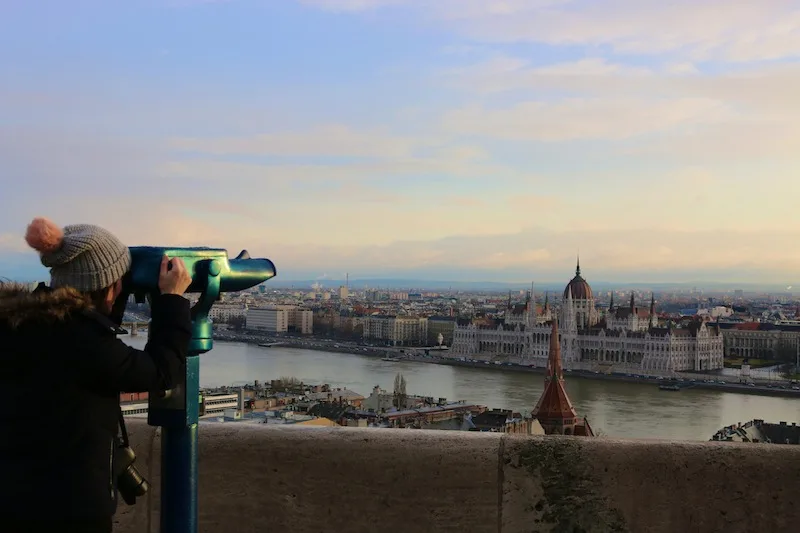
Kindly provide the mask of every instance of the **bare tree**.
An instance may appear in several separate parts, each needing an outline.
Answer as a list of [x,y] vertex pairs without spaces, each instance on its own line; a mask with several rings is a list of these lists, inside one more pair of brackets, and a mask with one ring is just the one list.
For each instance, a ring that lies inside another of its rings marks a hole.
[[400,373],[398,373],[395,378],[394,382],[393,405],[398,409],[404,409],[406,405],[407,398],[406,387],[406,382],[404,376]]
[[232,316],[228,318],[227,323],[232,329],[237,330],[241,330],[245,329],[246,325],[246,318],[243,316]]
[[277,390],[285,392],[294,392],[292,391],[302,390],[303,384],[299,379],[293,376],[281,376],[275,385]]

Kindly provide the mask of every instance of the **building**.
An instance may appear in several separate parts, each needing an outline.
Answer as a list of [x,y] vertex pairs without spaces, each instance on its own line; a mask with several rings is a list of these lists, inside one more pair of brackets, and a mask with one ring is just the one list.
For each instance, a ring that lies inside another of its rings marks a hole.
[[800,325],[789,323],[750,322],[740,323],[727,323],[721,322],[719,326],[723,334],[725,355],[731,357],[763,359],[796,359],[800,350]]
[[547,435],[565,435],[594,436],[593,431],[586,418],[580,419],[571,403],[564,385],[561,351],[557,321],[553,319],[551,327],[550,344],[547,369],[545,377],[545,388],[532,412]]
[[564,289],[563,300],[566,301],[569,296],[572,300],[572,304],[574,316],[574,320],[578,329],[585,329],[596,325],[598,321],[598,315],[592,290],[589,284],[581,275],[580,265],[578,260],[576,266],[576,272],[573,278]]
[[224,414],[226,410],[236,410],[240,408],[242,402],[241,393],[237,394],[219,394],[201,395],[199,410],[201,416],[212,415],[217,415]]
[[[200,399],[199,412],[200,416],[217,415],[223,415],[228,411],[237,411],[241,413],[243,405],[241,392],[238,394],[230,394],[200,395]],[[119,406],[124,417],[146,418],[148,413],[149,403],[141,400],[146,398],[140,398],[139,402],[123,403]]]
[[283,307],[287,312],[287,330],[305,335],[309,335],[313,333],[313,310],[290,306]]
[[251,308],[247,312],[245,329],[252,330],[264,331],[272,333],[283,333],[288,331],[288,326],[289,320],[287,310],[276,306]]
[[452,345],[454,332],[457,318],[448,316],[432,316],[427,318],[427,343],[429,346],[438,345],[438,336],[442,334],[442,345],[447,346]]
[[209,317],[212,321],[224,323],[230,321],[231,319],[242,318],[246,317],[247,311],[247,306],[242,304],[222,303],[217,303],[210,308]]
[[744,424],[737,424],[725,427],[718,431],[710,440],[715,441],[740,442],[783,444],[791,444],[796,445],[800,444],[800,427],[795,423],[788,424],[783,421],[777,424],[773,423],[766,423],[762,420],[756,419]]
[[346,388],[337,388],[321,392],[312,392],[307,395],[307,399],[311,402],[334,403],[338,405],[347,405],[357,408],[361,408],[365,398],[356,392]]
[[295,306],[287,306],[279,305],[277,306],[272,306],[253,308],[247,310],[246,319],[246,329],[264,331],[275,333],[283,333],[291,331],[303,334],[313,334],[313,311]]
[[474,416],[469,419],[469,431],[494,432],[513,434],[538,435],[545,435],[545,432],[539,421],[534,418],[526,418],[509,410],[499,409],[492,409]]
[[443,405],[447,403],[446,398],[438,398],[438,402],[435,398],[406,394],[403,395],[403,405],[397,406],[395,404],[396,399],[394,393],[383,389],[376,385],[368,397],[363,400],[361,407],[365,410],[378,413],[398,408],[401,410],[410,409],[434,405]]
[[606,317],[606,325],[607,329],[621,331],[647,331],[658,326],[658,320],[655,310],[655,302],[654,295],[651,295],[650,310],[638,308],[635,304],[635,296],[632,291],[630,298],[630,303],[628,307],[622,306],[615,308],[612,297]]
[[[608,322],[598,319],[591,287],[582,277],[578,265],[575,276],[565,287],[563,303],[559,313],[561,326],[560,345],[564,368],[609,372],[618,371],[658,374],[690,370],[705,371],[723,368],[723,337],[718,326],[699,320],[691,321],[687,327],[657,327],[653,298],[647,317],[636,307],[634,299],[624,312],[618,309],[608,313]],[[531,366],[543,367],[547,364],[551,332],[547,324],[555,318],[546,305],[541,309],[534,305],[532,294],[523,307],[509,305],[504,319],[488,321],[459,320],[455,326],[453,343],[447,357],[510,362]],[[573,296],[573,289],[581,296],[577,300]]]
[[130,417],[135,418],[147,418],[149,403],[145,401],[146,402],[126,403],[120,405],[120,409],[123,417],[128,418]]
[[413,346],[425,344],[427,340],[427,318],[387,315],[372,315],[365,320],[364,329],[364,338],[380,341],[397,346],[404,346],[409,345]]

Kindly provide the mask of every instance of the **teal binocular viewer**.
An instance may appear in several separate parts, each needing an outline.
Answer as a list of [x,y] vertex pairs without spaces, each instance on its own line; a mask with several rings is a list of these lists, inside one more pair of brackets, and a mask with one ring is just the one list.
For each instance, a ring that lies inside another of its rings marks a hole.
[[192,332],[184,373],[174,388],[168,391],[153,391],[149,397],[148,424],[162,427],[161,533],[197,533],[197,460],[199,405],[199,355],[211,351],[213,343],[213,330],[209,312],[222,293],[246,290],[276,276],[275,265],[268,259],[254,259],[244,250],[234,258],[229,258],[226,250],[201,247],[130,247],[132,263],[128,274],[124,277],[120,296],[115,303],[116,313],[121,319],[125,304],[132,294],[139,304],[149,298],[151,306],[159,290],[160,265],[165,254],[171,260],[180,257],[193,277],[187,292],[200,295],[191,310]]
[[187,292],[200,294],[198,301],[192,308],[192,316],[194,323],[194,333],[190,350],[193,356],[211,349],[212,332],[208,314],[214,302],[219,300],[221,293],[242,291],[255,286],[274,277],[276,273],[275,265],[268,259],[253,259],[245,249],[236,258],[229,258],[226,250],[222,249],[202,247],[143,247],[130,247],[132,263],[129,273],[123,280],[123,287],[120,301],[126,301],[131,294],[138,303],[143,303],[147,297],[157,293],[160,268],[162,257],[166,254],[170,259],[181,258],[192,275],[192,282]]
[[162,256],[167,255],[170,259],[179,258],[183,260],[188,270],[192,273],[193,281],[187,292],[194,293],[201,293],[209,289],[209,278],[217,278],[219,287],[214,291],[223,292],[235,292],[250,288],[276,276],[275,265],[268,259],[252,259],[246,250],[230,260],[226,250],[202,247],[190,248],[142,247],[131,247],[132,264],[128,281],[131,294],[141,297],[144,293],[158,290],[158,278]]

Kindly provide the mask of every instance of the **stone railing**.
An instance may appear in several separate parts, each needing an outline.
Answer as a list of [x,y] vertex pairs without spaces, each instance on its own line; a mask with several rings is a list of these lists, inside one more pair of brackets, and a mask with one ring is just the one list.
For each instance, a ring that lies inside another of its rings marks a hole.
[[[760,444],[623,441],[602,438],[510,436],[492,433],[377,429],[275,427],[237,423],[219,423],[200,426],[199,501],[200,532],[349,532],[412,533],[451,531],[469,533],[552,532],[681,532],[787,532],[800,530],[800,507],[795,503],[800,486],[800,447]],[[153,485],[150,495],[133,507],[120,506],[114,532],[158,532],[160,439],[157,432],[142,421],[130,420],[131,440],[139,458],[137,464]]]

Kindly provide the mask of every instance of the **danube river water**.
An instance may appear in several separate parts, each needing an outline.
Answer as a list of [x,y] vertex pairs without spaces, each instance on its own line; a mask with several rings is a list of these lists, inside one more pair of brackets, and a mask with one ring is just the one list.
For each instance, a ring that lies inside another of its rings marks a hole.
[[[405,376],[408,393],[466,401],[494,408],[506,408],[526,413],[532,409],[544,388],[542,374],[450,366],[408,361],[386,362],[374,357],[281,347],[265,348],[246,344],[215,341],[213,351],[201,356],[201,387],[252,383],[255,379],[264,382],[284,376],[293,376],[309,384],[328,383],[333,386],[346,387],[367,396],[376,384],[391,392],[395,376],[399,372]],[[660,391],[656,385],[575,378],[566,373],[566,388],[578,413],[587,417],[597,432],[612,437],[695,440],[708,440],[720,427],[757,418],[769,421],[800,422],[800,399],[739,394],[704,390]],[[139,349],[144,346],[145,336],[122,338]]]

